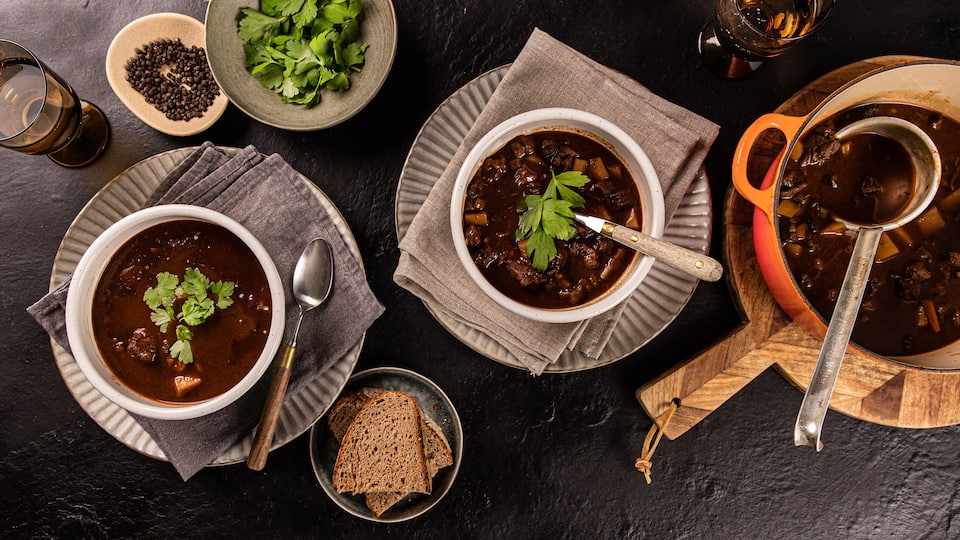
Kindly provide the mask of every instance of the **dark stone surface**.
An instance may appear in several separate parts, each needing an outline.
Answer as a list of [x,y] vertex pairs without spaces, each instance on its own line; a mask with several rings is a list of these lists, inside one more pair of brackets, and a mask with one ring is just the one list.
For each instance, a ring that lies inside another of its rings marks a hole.
[[[368,108],[343,125],[319,133],[287,133],[259,124],[232,107],[209,132],[183,139],[165,136],[145,126],[123,107],[107,85],[103,65],[109,41],[128,21],[153,12],[177,11],[202,19],[206,3],[198,1],[5,0],[0,18],[0,36],[24,43],[74,85],[81,96],[102,106],[113,126],[113,140],[105,156],[88,168],[66,171],[44,158],[0,152],[0,308],[3,333],[0,348],[0,530],[5,537],[320,537],[647,538],[960,538],[960,427],[908,431],[869,424],[833,413],[827,417],[828,447],[821,455],[792,446],[791,432],[802,395],[773,372],[765,373],[704,422],[676,441],[663,441],[654,460],[654,483],[647,486],[633,465],[651,423],[633,397],[635,388],[732,330],[737,318],[724,284],[702,284],[679,319],[644,349],[613,365],[582,373],[535,377],[482,358],[445,332],[414,297],[392,284],[398,254],[392,217],[396,182],[410,144],[429,113],[453,91],[483,71],[511,61],[535,25],[601,62],[629,74],[657,93],[719,123],[723,129],[707,160],[717,212],[729,182],[729,164],[738,136],[751,121],[824,72],[857,60],[885,54],[912,54],[951,58],[960,57],[960,14],[950,1],[911,2],[844,0],[818,34],[745,80],[733,82],[712,77],[699,64],[694,37],[712,9],[713,2],[420,0],[396,2],[400,30],[399,51],[387,84]],[[51,264],[65,230],[89,198],[109,179],[146,156],[207,140],[231,147],[254,143],[264,152],[278,152],[327,192],[344,213],[360,244],[371,285],[388,310],[369,332],[358,369],[395,364],[423,373],[444,388],[459,409],[465,432],[464,462],[453,489],[435,509],[413,521],[389,526],[360,521],[337,508],[321,491],[310,468],[306,435],[272,454],[264,472],[252,472],[242,465],[206,469],[184,484],[170,465],[131,452],[96,425],[72,398],[55,367],[47,338],[24,309],[46,292]]]

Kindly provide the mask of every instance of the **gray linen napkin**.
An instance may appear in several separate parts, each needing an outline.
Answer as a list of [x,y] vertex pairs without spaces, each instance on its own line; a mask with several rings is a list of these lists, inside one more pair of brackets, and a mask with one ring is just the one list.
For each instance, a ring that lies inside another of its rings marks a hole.
[[[188,156],[163,180],[144,206],[179,203],[205,206],[235,219],[259,239],[274,260],[285,288],[287,329],[295,324],[298,310],[291,288],[293,269],[305,245],[314,238],[322,237],[332,245],[335,260],[334,287],[328,300],[305,317],[298,339],[298,349],[288,390],[288,397],[322,372],[351,348],[384,309],[370,289],[363,272],[344,243],[327,211],[289,165],[276,154],[265,158],[251,145],[232,157],[207,142]],[[248,433],[259,419],[273,371],[271,367],[260,382],[238,401],[222,410],[197,419],[169,421],[133,416],[161,448],[185,481]],[[27,309],[60,345],[69,350],[64,323],[64,313],[69,279]]]
[[546,107],[567,107],[588,111],[610,120],[634,138],[651,159],[663,187],[667,219],[672,216],[700,168],[709,147],[717,136],[719,126],[659,97],[625,75],[600,65],[536,28],[498,86],[412,222],[400,245],[401,256],[394,278],[397,283],[419,297],[433,309],[446,314],[483,333],[509,350],[534,374],[539,374],[567,349],[579,351],[591,358],[599,357],[622,312],[622,306],[583,323],[551,324],[527,320],[502,308],[483,294],[461,267],[451,242],[436,240],[450,238],[448,212],[454,180],[466,154],[487,131],[507,118],[526,111]]

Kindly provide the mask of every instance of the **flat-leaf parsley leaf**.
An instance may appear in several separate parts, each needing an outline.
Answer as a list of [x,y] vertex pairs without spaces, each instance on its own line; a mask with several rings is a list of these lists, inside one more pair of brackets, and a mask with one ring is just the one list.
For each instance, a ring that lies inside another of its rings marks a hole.
[[517,239],[526,240],[526,252],[536,270],[544,271],[557,253],[555,240],[569,240],[575,236],[577,230],[573,227],[574,213],[572,208],[584,207],[585,201],[581,195],[572,188],[580,188],[589,182],[589,178],[580,171],[567,171],[557,175],[551,171],[551,178],[542,195],[526,195],[523,200],[525,211],[520,218],[520,223],[516,233]]
[[[162,333],[166,333],[171,323],[177,323],[175,329],[176,341],[169,349],[170,355],[185,364],[193,363],[194,359],[192,349],[189,342],[194,336],[190,327],[200,326],[218,309],[225,309],[234,303],[232,297],[235,286],[234,282],[226,281],[212,282],[196,268],[186,268],[182,282],[174,273],[162,272],[157,275],[157,286],[148,288],[143,295],[143,300],[152,311],[150,318],[159,328]],[[180,301],[180,310],[178,314],[174,308],[176,301]],[[215,296],[215,300],[209,296],[208,291]]]
[[237,35],[243,40],[248,73],[259,77],[261,84],[279,94],[281,101],[312,107],[320,101],[320,89],[345,92],[350,86],[348,75],[351,71],[360,72],[365,62],[364,53],[369,45],[357,42],[363,8],[358,0],[262,0],[260,9],[242,8]]

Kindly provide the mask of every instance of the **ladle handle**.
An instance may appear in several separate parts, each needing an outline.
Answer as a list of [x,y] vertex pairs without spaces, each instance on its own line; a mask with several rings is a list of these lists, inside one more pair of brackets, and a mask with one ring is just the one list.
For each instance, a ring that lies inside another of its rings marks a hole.
[[715,281],[719,280],[723,272],[721,264],[711,257],[639,232],[627,227],[607,222],[603,225],[603,233],[618,242],[646,254],[675,268],[701,279],[708,281]]
[[287,344],[284,348],[269,389],[266,402],[259,421],[255,438],[247,460],[248,469],[256,470],[262,470],[267,460],[276,426],[286,392],[290,377],[292,364],[296,348],[293,344]]
[[860,227],[851,257],[815,368],[800,408],[795,427],[794,438],[796,446],[810,446],[820,451],[823,446],[820,437],[824,420],[862,300],[882,232],[881,227]]

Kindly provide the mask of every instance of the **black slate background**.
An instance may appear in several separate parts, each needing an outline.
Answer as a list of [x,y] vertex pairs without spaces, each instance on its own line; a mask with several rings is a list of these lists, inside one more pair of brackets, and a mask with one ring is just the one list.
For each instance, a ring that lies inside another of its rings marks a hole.
[[[654,459],[652,486],[632,467],[651,423],[633,397],[636,387],[725,335],[736,325],[736,313],[724,284],[702,284],[678,320],[644,349],[610,366],[582,373],[534,377],[480,357],[444,331],[415,298],[394,285],[391,278],[398,256],[393,210],[396,181],[409,148],[422,123],[443,99],[479,73],[511,61],[536,25],[600,62],[631,75],[657,93],[721,124],[722,130],[706,161],[717,214],[729,184],[729,162],[742,129],[819,75],[851,62],[888,53],[960,58],[960,11],[950,1],[843,0],[817,35],[741,82],[717,79],[700,67],[694,38],[714,6],[711,1],[663,2],[536,0],[395,0],[400,32],[399,49],[391,75],[372,105],[343,125],[317,133],[288,133],[259,124],[232,107],[208,133],[182,139],[162,135],[145,126],[121,105],[106,82],[103,65],[110,39],[127,23],[150,12],[177,11],[202,19],[207,4],[198,0],[5,0],[0,11],[0,36],[25,44],[75,86],[81,96],[103,107],[113,126],[113,140],[105,156],[89,167],[71,172],[43,158],[0,152],[0,491],[0,536],[11,538],[331,537],[600,538],[960,538],[960,427],[907,431],[869,424],[833,413],[825,421],[826,450],[820,454],[792,446],[792,428],[802,395],[772,370],[763,374],[713,415],[676,441],[664,440]],[[372,286],[388,310],[368,334],[358,369],[396,364],[425,374],[446,390],[461,414],[465,435],[463,466],[451,491],[432,511],[413,521],[392,525],[373,524],[347,515],[326,498],[312,474],[305,435],[272,454],[264,472],[252,472],[242,465],[206,469],[184,484],[169,465],[132,452],[96,425],[71,397],[54,364],[47,337],[24,309],[46,292],[52,260],[64,232],[84,204],[109,179],[146,156],[205,140],[227,146],[257,145],[263,152],[278,152],[321,187],[338,204],[358,239]]]

